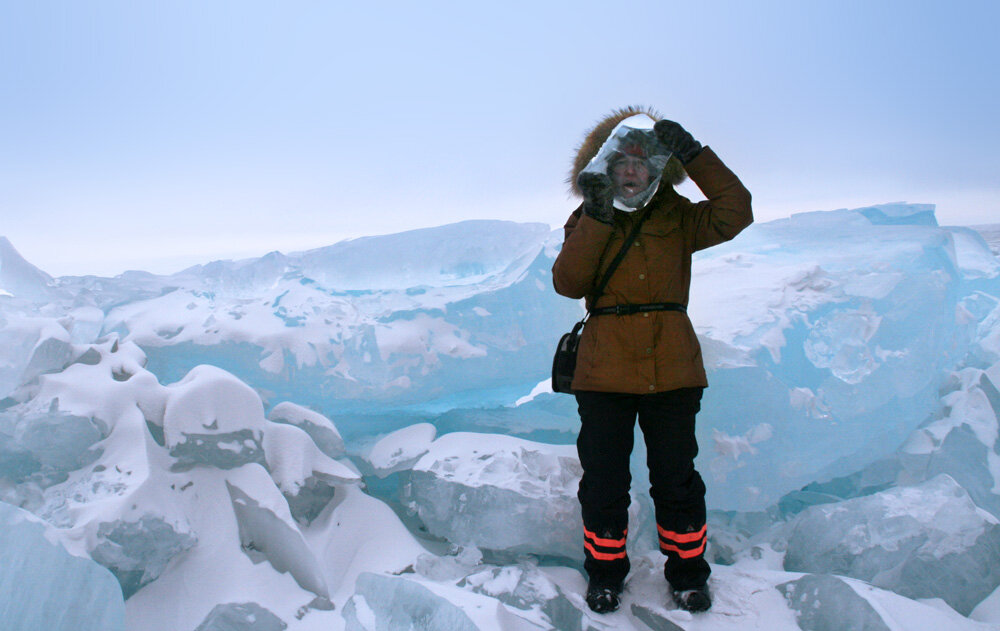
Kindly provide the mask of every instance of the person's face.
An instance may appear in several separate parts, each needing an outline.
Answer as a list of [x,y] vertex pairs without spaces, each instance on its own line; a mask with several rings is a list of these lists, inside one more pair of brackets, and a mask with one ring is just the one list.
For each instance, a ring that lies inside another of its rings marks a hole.
[[612,179],[618,196],[626,199],[634,196],[646,189],[649,184],[650,174],[648,166],[645,159],[633,156],[625,156],[614,165],[612,172]]

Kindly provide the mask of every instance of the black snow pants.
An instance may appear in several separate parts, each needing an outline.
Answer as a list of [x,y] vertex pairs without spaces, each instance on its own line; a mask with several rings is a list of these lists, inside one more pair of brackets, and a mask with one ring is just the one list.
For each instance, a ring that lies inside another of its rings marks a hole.
[[647,463],[661,552],[667,556],[664,571],[667,581],[677,590],[694,588],[707,582],[711,570],[704,558],[706,529],[705,485],[693,462],[698,450],[695,434],[695,417],[700,408],[703,388],[684,388],[665,392],[641,395],[585,391],[576,392],[581,424],[577,445],[583,472],[577,495],[581,503],[584,528],[585,568],[591,580],[603,585],[621,585],[630,568],[626,547],[630,482],[630,457],[633,447],[634,426],[637,416],[647,449]]

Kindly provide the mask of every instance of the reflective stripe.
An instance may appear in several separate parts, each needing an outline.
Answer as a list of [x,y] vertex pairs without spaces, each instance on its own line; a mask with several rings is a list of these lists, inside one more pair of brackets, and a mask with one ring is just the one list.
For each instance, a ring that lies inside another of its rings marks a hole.
[[662,551],[666,552],[668,551],[677,553],[681,558],[686,559],[692,558],[703,554],[707,543],[704,540],[697,548],[690,550],[685,550],[673,545],[665,543],[661,541],[660,546]]
[[586,554],[593,559],[601,561],[612,561],[627,558],[627,553],[625,548],[628,529],[624,530],[620,539],[598,537],[594,532],[589,530],[585,526],[584,531],[584,545]]
[[626,542],[626,538],[628,530],[625,530],[621,539],[614,539],[600,538],[594,533],[584,528],[585,538],[587,538],[597,545],[605,547],[611,547],[616,548],[625,546]]
[[691,533],[686,533],[682,534],[667,530],[658,525],[657,526],[659,536],[677,543],[689,543],[697,541],[706,535],[707,525],[703,525],[699,531]]
[[698,531],[689,533],[679,533],[669,530],[657,525],[658,533],[660,537],[660,548],[662,552],[674,552],[684,559],[688,559],[703,555],[707,541],[706,535],[707,531],[707,525],[703,525]]
[[590,543],[591,542],[585,540],[584,545],[586,551],[595,559],[605,561],[615,560],[625,558],[627,554],[625,550],[615,553],[606,553],[597,551]]

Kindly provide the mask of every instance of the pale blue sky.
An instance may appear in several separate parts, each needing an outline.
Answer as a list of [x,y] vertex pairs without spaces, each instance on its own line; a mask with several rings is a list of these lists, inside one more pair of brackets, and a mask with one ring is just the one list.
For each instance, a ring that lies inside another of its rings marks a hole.
[[289,2],[182,0],[0,1],[0,230],[27,259],[52,274],[117,274],[132,267],[167,273],[193,263],[318,247],[349,237],[393,232],[475,218],[539,221],[560,227],[574,205],[563,182],[574,148],[590,125],[613,108],[632,103],[651,104],[715,149],[751,189],[759,221],[799,212],[898,201],[935,203],[944,225],[1000,222],[1000,85],[999,2],[626,2],[612,11],[610,2]]

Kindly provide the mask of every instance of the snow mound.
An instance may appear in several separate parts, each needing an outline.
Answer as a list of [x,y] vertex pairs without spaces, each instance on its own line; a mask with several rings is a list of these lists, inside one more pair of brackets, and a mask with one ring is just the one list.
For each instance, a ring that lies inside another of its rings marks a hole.
[[319,413],[291,402],[286,401],[278,404],[273,407],[267,417],[272,422],[294,425],[308,434],[324,454],[331,458],[338,458],[345,454],[344,441],[339,432],[331,420]]
[[170,391],[164,410],[163,429],[165,445],[182,466],[200,463],[209,463],[221,468],[233,468],[252,462],[262,462],[264,457],[262,443],[265,420],[263,406],[258,395],[248,386],[232,375],[214,366],[202,365],[191,370],[181,381],[168,387]]
[[391,433],[379,440],[372,448],[367,457],[367,461],[375,470],[378,477],[385,477],[393,473],[410,468],[428,451],[436,436],[437,431],[435,426],[429,423],[422,423],[406,427]]

